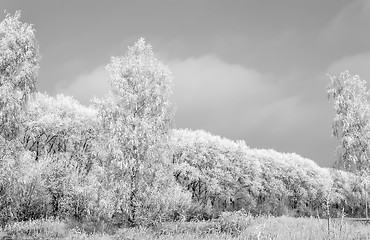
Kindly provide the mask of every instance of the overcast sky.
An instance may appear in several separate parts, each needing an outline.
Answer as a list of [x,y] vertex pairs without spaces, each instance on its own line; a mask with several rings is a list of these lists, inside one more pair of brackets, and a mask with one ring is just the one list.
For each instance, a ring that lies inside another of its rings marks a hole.
[[60,93],[72,95],[83,104],[88,105],[92,96],[103,97],[109,90],[105,68],[111,56],[124,55],[128,46],[133,44],[138,38],[143,37],[152,45],[157,58],[169,66],[174,76],[173,102],[178,106],[175,119],[177,128],[201,129],[235,140],[244,139],[248,146],[255,148],[271,148],[283,152],[294,152],[315,161],[321,166],[329,166],[333,163],[338,142],[331,137],[331,122],[333,118],[333,111],[327,99],[326,88],[330,80],[325,74],[338,75],[346,69],[366,80],[370,79],[370,0],[364,0],[228,0],[155,0],[115,0],[80,0],[76,1],[38,0],[0,0],[1,19],[5,18],[4,9],[11,13],[18,9],[22,11],[22,21],[34,24],[42,58],[38,84],[39,90],[53,95]]

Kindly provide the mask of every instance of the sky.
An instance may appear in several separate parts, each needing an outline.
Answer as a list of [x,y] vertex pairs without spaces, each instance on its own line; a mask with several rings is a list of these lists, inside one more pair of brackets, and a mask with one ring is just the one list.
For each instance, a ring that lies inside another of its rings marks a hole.
[[151,44],[156,57],[168,66],[173,74],[173,93],[172,100],[176,107],[175,128],[201,129],[234,140],[243,140],[252,148],[271,148],[281,152],[294,152],[314,161],[323,167],[330,167],[336,158],[335,153],[339,142],[331,136],[331,123],[334,117],[333,109],[327,98],[326,89],[330,79],[327,74],[337,76],[345,70],[366,80],[370,78],[370,0],[231,0],[155,0],[81,0],[77,1],[67,0],[0,0],[1,19],[5,18],[4,9],[13,14],[17,9],[22,11],[21,22],[33,23],[42,56],[38,81],[38,90],[54,96],[59,93],[71,95],[84,105],[89,105],[92,97],[103,97],[109,92],[108,77],[104,67],[109,63],[111,56],[122,56],[131,45],[141,37]]

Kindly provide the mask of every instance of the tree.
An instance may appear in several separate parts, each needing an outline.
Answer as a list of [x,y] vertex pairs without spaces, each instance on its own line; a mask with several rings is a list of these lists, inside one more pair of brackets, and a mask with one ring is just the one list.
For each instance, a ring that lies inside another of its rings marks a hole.
[[95,109],[80,105],[74,98],[60,94],[55,97],[51,97],[46,94],[36,93],[29,102],[26,116],[27,120],[22,138],[23,146],[33,154],[32,161],[37,163],[44,162],[48,169],[43,174],[48,193],[51,199],[52,213],[55,216],[66,212],[71,213],[79,220],[87,205],[87,197],[82,195],[81,189],[88,189],[92,192],[95,191],[93,184],[94,170],[93,144],[95,136],[95,130],[98,126],[97,113]]
[[332,101],[335,112],[335,116],[332,126],[332,135],[340,140],[340,155],[336,162],[336,167],[352,172],[368,172],[370,166],[368,161],[369,157],[369,144],[370,142],[369,127],[370,108],[368,100],[369,92],[366,86],[366,81],[360,79],[358,75],[351,76],[349,72],[345,71],[338,77],[330,77],[331,81],[328,87],[328,98]]
[[[247,147],[243,142],[236,142],[216,136],[214,136],[202,130],[192,131],[185,129],[180,130],[173,130],[171,136],[173,155],[172,160],[174,165],[176,166],[175,177],[178,182],[192,193],[193,202],[200,205],[203,209],[199,213],[199,217],[208,218],[215,213],[226,210],[233,210],[236,201],[235,194],[239,186],[237,182],[240,170],[238,165]],[[209,210],[207,205],[213,208]]]
[[17,212],[19,208],[19,195],[23,190],[25,185],[22,181],[22,172],[24,169],[24,163],[29,159],[20,142],[19,136],[23,129],[25,111],[29,96],[36,90],[35,84],[39,67],[38,62],[39,58],[38,46],[35,37],[32,25],[20,22],[20,13],[18,10],[13,16],[6,12],[6,17],[0,24],[0,125],[0,224],[3,224],[10,220],[17,218]]
[[38,62],[40,58],[39,54],[37,40],[36,42],[33,26],[19,21],[21,15],[18,10],[12,17],[8,12],[5,19],[0,24],[0,34],[4,36],[0,39],[0,132],[1,136],[8,140],[13,140],[18,136],[21,127],[23,112],[29,97],[36,89],[36,82],[39,66]]
[[[338,77],[330,77],[331,81],[328,87],[328,98],[332,100],[335,113],[332,129],[333,136],[340,139],[340,147],[339,147],[341,154],[335,163],[335,167],[357,174],[367,179],[370,169],[369,155],[370,133],[369,116],[370,118],[370,108],[368,100],[369,92],[366,86],[366,81],[360,79],[358,75],[352,76],[347,70]],[[367,198],[366,200],[366,217],[367,215]]]
[[151,45],[145,43],[142,37],[133,46],[128,48],[127,54],[122,57],[112,57],[110,62],[106,67],[110,77],[111,94],[107,99],[94,101],[101,120],[105,144],[107,151],[103,164],[110,182],[108,187],[113,187],[116,196],[115,209],[119,209],[121,213],[127,215],[129,223],[134,225],[140,222],[139,210],[144,208],[144,202],[151,198],[155,192],[160,192],[165,185],[159,184],[157,179],[169,174],[165,173],[168,166],[169,151],[167,142],[169,130],[171,129],[173,112],[169,99],[171,92],[171,74],[169,69],[154,57]]
[[[97,113],[95,109],[80,105],[74,98],[60,94],[55,97],[51,97],[46,94],[36,93],[28,105],[28,110],[26,115],[27,121],[25,125],[24,135],[22,137],[23,146],[28,150],[34,152],[36,160],[45,155],[51,155],[61,153],[68,153],[70,160],[74,160],[81,163],[85,160],[91,163],[91,157],[92,143],[98,123],[97,118]],[[72,165],[72,161],[68,162]]]

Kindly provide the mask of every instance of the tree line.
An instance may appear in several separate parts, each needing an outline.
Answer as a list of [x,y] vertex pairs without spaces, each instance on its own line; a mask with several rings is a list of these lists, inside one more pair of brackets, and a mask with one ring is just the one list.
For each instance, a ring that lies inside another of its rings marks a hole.
[[[367,137],[359,130],[368,128],[365,94],[359,96],[365,83],[357,78],[359,85],[343,81],[352,78],[347,72],[333,79],[328,91],[338,114],[333,125],[334,136],[342,138],[343,152],[337,166],[351,166],[352,174],[348,168],[339,170],[322,168],[310,160],[295,154],[279,153],[273,150],[251,149],[242,141],[231,141],[202,131],[180,130],[173,128],[174,107],[170,101],[172,78],[170,70],[154,56],[151,45],[141,38],[120,57],[112,57],[106,68],[109,74],[110,93],[107,97],[93,100],[90,107],[83,106],[70,96],[59,95],[52,97],[37,91],[36,84],[40,56],[33,26],[20,21],[20,11],[12,15],[8,13],[0,25],[0,141],[0,224],[4,225],[10,222],[53,217],[77,221],[110,224],[116,226],[154,225],[164,221],[169,221],[216,218],[223,212],[243,209],[254,214],[290,215],[299,216],[324,216],[330,201],[332,214],[338,214],[343,211],[352,216],[361,216],[367,208],[365,176],[356,170],[366,171]],[[354,164],[349,164],[348,159],[355,159]],[[346,93],[347,86],[354,87]]]

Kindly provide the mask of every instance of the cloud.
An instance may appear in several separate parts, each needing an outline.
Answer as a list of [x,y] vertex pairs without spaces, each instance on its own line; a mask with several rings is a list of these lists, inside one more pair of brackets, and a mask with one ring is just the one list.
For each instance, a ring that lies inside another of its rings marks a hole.
[[312,113],[302,98],[303,89],[297,92],[287,88],[298,88],[293,84],[288,83],[294,81],[288,77],[274,76],[260,73],[253,69],[249,69],[243,66],[228,63],[213,55],[208,55],[200,58],[190,58],[180,61],[174,61],[169,64],[174,76],[174,101],[177,105],[176,120],[177,127],[183,128],[202,129],[234,139],[244,138],[257,129],[262,132],[270,131],[271,134],[282,134],[292,128],[301,126],[302,122],[309,120]]
[[365,53],[348,56],[342,58],[333,63],[327,68],[326,73],[326,74],[330,74],[332,76],[337,76],[341,73],[346,70],[349,70],[352,75],[358,75],[363,79],[370,81],[370,73],[369,69],[370,63],[370,52],[365,52]]
[[[287,94],[286,85],[278,81],[276,76],[262,74],[255,70],[246,68],[240,65],[227,63],[215,55],[208,55],[197,58],[189,58],[182,60],[166,61],[174,75],[173,100],[177,108],[176,121],[177,126],[183,128],[205,129],[212,132],[226,135],[232,138],[238,137],[242,138],[244,133],[260,126],[264,120],[272,117],[282,111],[282,107],[288,103],[290,98],[296,99],[295,95]],[[86,105],[94,96],[102,97],[109,92],[108,76],[103,66],[99,66],[91,72],[81,75],[72,81],[59,83],[56,87],[56,91],[62,93],[73,96],[82,103]],[[237,129],[243,128],[244,132]]]
[[204,129],[212,133],[232,139],[245,139],[248,145],[259,148],[272,148],[280,151],[297,153],[315,160],[322,166],[329,166],[333,161],[333,153],[335,149],[335,140],[331,138],[330,126],[332,119],[331,107],[326,98],[325,88],[323,79],[325,75],[315,76],[297,72],[285,75],[268,75],[243,66],[226,62],[214,55],[209,55],[198,58],[190,58],[183,60],[171,61],[169,65],[174,75],[174,101],[178,107],[175,117],[177,128]]
[[368,14],[370,10],[370,0],[359,0],[357,1],[353,1],[344,8],[342,10],[331,22],[322,29],[319,37],[319,41],[323,43],[331,49],[336,51],[359,52],[363,51],[363,49],[369,49],[370,47],[369,43],[370,39],[370,31],[367,30],[370,28],[370,15]]
[[190,58],[183,60],[172,61],[169,64],[174,76],[174,100],[178,109],[176,117],[177,126],[183,127],[202,128],[210,130],[216,130],[218,124],[226,125],[230,124],[228,127],[235,125],[235,121],[239,121],[239,117],[244,115],[245,112],[251,112],[248,122],[252,125],[256,124],[254,115],[260,110],[259,106],[266,104],[272,100],[278,98],[279,93],[275,91],[269,80],[269,76],[265,76],[252,69],[248,69],[239,65],[227,63],[215,56],[209,55],[198,58]]
[[57,84],[55,88],[58,93],[62,93],[67,95],[71,95],[83,104],[88,105],[91,99],[95,97],[102,97],[108,93],[110,88],[108,81],[108,75],[103,65],[96,68],[96,69],[89,73],[81,75],[74,80],[69,83],[63,82]]

